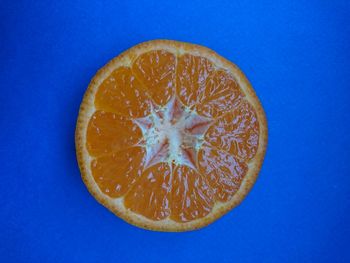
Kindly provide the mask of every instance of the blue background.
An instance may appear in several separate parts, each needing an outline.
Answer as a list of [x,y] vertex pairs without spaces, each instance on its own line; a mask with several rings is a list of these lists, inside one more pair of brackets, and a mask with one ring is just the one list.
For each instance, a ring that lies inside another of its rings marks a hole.
[[[345,1],[137,1],[25,1],[1,0],[0,5],[0,136],[1,177],[0,188],[0,262],[249,262],[350,262],[349,244],[350,240],[350,35],[350,3]],[[264,164],[258,180],[252,191],[242,205],[205,229],[184,233],[164,233],[142,230],[125,223],[95,201],[82,182],[75,157],[74,132],[79,106],[86,87],[95,72],[110,59],[126,49],[140,42],[159,38],[173,39],[205,45],[238,64],[251,81],[266,111],[269,125],[269,144]]]

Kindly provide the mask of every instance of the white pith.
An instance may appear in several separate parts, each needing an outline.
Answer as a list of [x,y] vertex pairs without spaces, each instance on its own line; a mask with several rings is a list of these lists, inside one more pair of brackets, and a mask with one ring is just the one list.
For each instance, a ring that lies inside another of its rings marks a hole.
[[[192,157],[196,158],[197,153],[204,141],[203,137],[210,125],[211,121],[210,119],[200,116],[192,109],[186,107],[173,97],[167,104],[162,107],[156,107],[152,106],[151,112],[148,116],[134,120],[141,130],[143,135],[143,140],[139,142],[139,146],[146,148],[145,169],[158,163],[164,162],[169,164],[182,165],[186,165],[196,170],[196,161],[191,158],[188,153],[192,153]],[[198,131],[191,129],[196,125],[200,125],[202,127]]]

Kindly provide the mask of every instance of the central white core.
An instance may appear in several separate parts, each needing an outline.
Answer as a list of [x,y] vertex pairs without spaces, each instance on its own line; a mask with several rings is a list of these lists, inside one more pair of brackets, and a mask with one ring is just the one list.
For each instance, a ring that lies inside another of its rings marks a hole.
[[178,157],[178,153],[180,152],[181,141],[182,142],[181,134],[177,126],[177,125],[172,126],[170,122],[166,122],[162,127],[161,125],[159,132],[164,135],[169,144],[169,160],[171,161],[175,160],[176,161]]
[[200,116],[194,111],[186,108],[173,98],[168,104],[161,108],[153,109],[149,115],[143,118],[135,120],[135,121],[142,130],[144,140],[139,144],[146,149],[146,161],[145,166],[148,167],[164,161],[169,164],[186,165],[196,169],[195,161],[198,149],[199,149],[203,142],[203,136],[210,124],[211,120]]

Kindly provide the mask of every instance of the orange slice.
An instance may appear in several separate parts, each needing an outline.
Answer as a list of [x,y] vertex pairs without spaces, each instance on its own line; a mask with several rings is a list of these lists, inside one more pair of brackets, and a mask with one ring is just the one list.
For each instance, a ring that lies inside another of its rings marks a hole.
[[211,223],[235,207],[242,201],[254,184],[262,164],[267,144],[267,124],[263,109],[249,82],[237,66],[205,47],[182,42],[163,40],[155,40],[135,46],[112,60],[98,72],[91,82],[85,94],[80,108],[75,137],[78,162],[83,179],[89,191],[96,199],[119,217],[134,225],[148,229],[162,231],[187,231],[203,227]]

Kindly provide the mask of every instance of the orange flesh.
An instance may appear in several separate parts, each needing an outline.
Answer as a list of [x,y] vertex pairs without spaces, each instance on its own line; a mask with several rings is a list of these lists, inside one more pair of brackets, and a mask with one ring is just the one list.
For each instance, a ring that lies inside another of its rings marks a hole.
[[205,136],[206,140],[213,145],[234,155],[235,156],[244,160],[249,160],[254,157],[257,149],[259,136],[259,128],[256,114],[253,108],[246,102],[242,102],[237,108],[218,119],[216,121],[208,130]]
[[197,112],[202,115],[209,117],[215,118],[221,115],[235,107],[240,101],[242,95],[236,82],[227,72],[219,70],[215,72],[209,76],[206,82],[206,87],[204,92],[197,107]]
[[96,182],[104,193],[112,197],[118,197],[123,196],[126,192],[136,181],[140,177],[142,173],[143,167],[143,161],[145,153],[144,149],[140,147],[134,147],[112,153],[108,155],[102,156],[95,159],[91,162],[91,167],[92,173]]
[[132,117],[142,117],[148,115],[150,112],[150,101],[147,96],[145,91],[142,87],[140,82],[136,78],[132,72],[130,68],[121,67],[116,70],[106,79],[103,82],[99,88],[95,100],[95,104],[96,108],[102,110],[111,112],[115,112],[125,116]]
[[193,220],[197,218],[203,217],[209,213],[214,203],[213,197],[213,193],[206,180],[205,177],[187,166],[182,165],[175,168],[173,176],[174,176],[173,181],[172,188],[173,186],[172,195],[171,218],[176,221],[181,222],[187,222]]
[[159,220],[163,219],[170,215],[170,205],[169,203],[171,187],[171,171],[169,165],[164,163],[159,163],[152,166],[148,169],[144,171],[141,177],[133,188],[132,187],[125,197],[125,206],[129,208],[134,212],[142,214],[147,217],[152,219]]
[[214,70],[213,64],[208,60],[204,58],[198,56],[194,56],[186,54],[178,58],[177,77],[177,94],[182,103],[187,106],[191,106],[197,104],[205,90],[206,80],[211,72]]
[[161,105],[165,105],[170,99],[173,96],[175,84],[175,63],[176,57],[171,53],[167,52],[163,50],[158,50],[141,54],[133,64],[132,68],[136,77],[143,83],[150,95],[152,99],[156,104]]
[[178,222],[186,222],[201,218],[209,214],[216,202],[228,202],[239,188],[248,170],[247,162],[256,154],[259,141],[259,126],[255,110],[244,98],[236,80],[226,71],[214,68],[213,63],[204,58],[187,54],[177,56],[162,49],[145,53],[136,58],[130,68],[122,67],[117,69],[100,85],[95,98],[95,106],[97,110],[90,119],[87,132],[87,149],[92,157],[91,168],[94,179],[102,192],[112,198],[123,197],[125,207],[152,220],[160,220],[168,218]]
[[130,147],[130,146],[134,145],[142,138],[142,134],[140,128],[129,119],[117,114],[109,112],[100,111],[96,111],[90,120],[87,133],[87,148],[91,156],[97,156],[106,154]]

